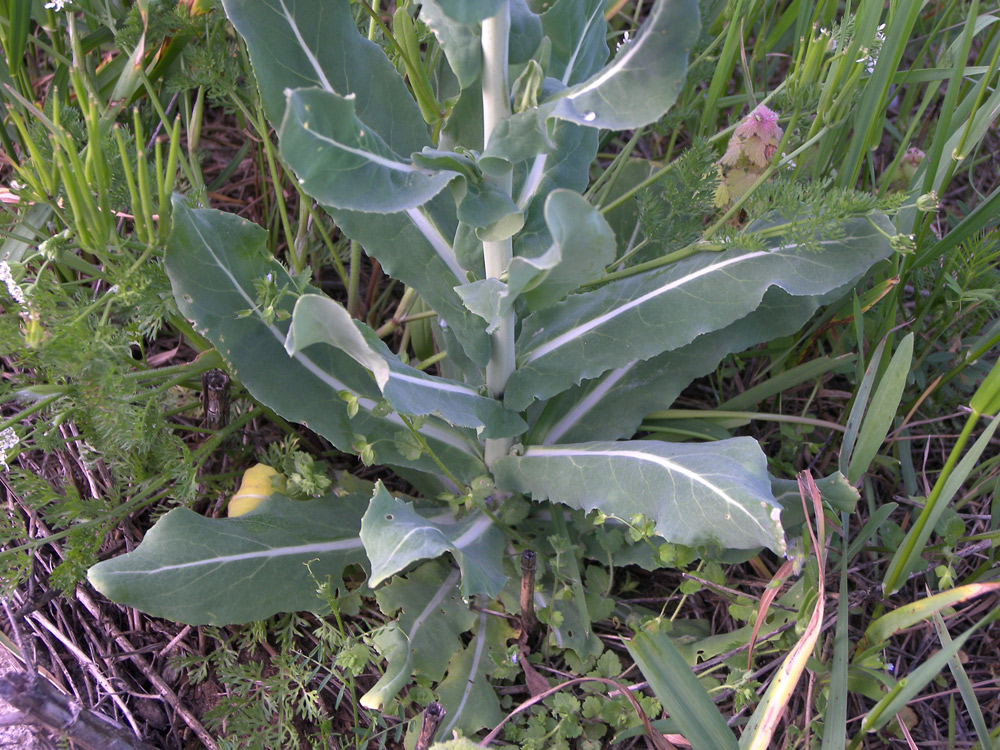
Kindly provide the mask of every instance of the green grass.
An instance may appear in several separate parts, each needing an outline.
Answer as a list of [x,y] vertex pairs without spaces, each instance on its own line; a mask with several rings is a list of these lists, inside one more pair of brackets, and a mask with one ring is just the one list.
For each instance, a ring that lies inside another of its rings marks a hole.
[[[764,442],[776,475],[810,469],[817,478],[841,467],[862,494],[855,509],[826,507],[825,538],[802,537],[796,572],[767,607],[768,582],[783,562],[764,555],[745,561],[670,547],[634,555],[645,567],[605,566],[625,536],[648,537],[643,528],[596,532],[604,551],[539,542],[540,557],[552,571],[542,623],[570,615],[582,601],[597,613],[593,647],[561,648],[547,640],[497,666],[496,681],[511,720],[501,735],[523,747],[600,747],[654,729],[680,733],[681,723],[660,713],[676,699],[634,668],[622,641],[641,631],[651,641],[667,636],[747,746],[767,707],[788,706],[772,746],[831,749],[892,746],[904,721],[917,746],[943,735],[956,747],[996,747],[1000,724],[995,702],[996,570],[1000,520],[995,398],[978,389],[997,361],[1000,324],[999,140],[994,116],[1000,96],[1000,21],[989,5],[955,0],[933,6],[860,0],[845,19],[835,2],[704,1],[702,34],[686,84],[674,109],[656,126],[604,142],[589,197],[612,218],[619,209],[639,214],[650,240],[627,259],[625,272],[690,249],[682,237],[725,236],[763,211],[808,208],[826,216],[862,202],[899,209],[898,229],[910,238],[856,295],[828,306],[794,335],[731,358],[683,395],[672,411],[648,416],[643,432],[696,440],[748,433]],[[328,461],[331,470],[375,474],[260,406],[235,382],[230,424],[215,432],[201,424],[200,374],[221,365],[201,336],[178,313],[161,263],[172,190],[239,213],[267,228],[273,253],[374,325],[393,349],[416,361],[429,358],[427,317],[304,195],[283,164],[266,124],[245,53],[217,6],[204,16],[154,3],[145,24],[135,7],[121,20],[97,0],[78,0],[62,14],[18,2],[0,3],[4,115],[2,185],[13,188],[0,216],[0,253],[25,304],[0,287],[0,433],[15,437],[2,478],[9,512],[0,524],[5,593],[15,609],[35,606],[102,653],[114,648],[72,612],[73,591],[94,561],[131,548],[158,516],[177,504],[211,514],[241,471],[270,444]],[[223,747],[321,747],[334,736],[342,747],[400,747],[404,732],[414,733],[434,685],[419,683],[381,716],[356,702],[383,669],[372,647],[385,621],[359,579],[357,593],[326,619],[288,615],[251,627],[193,632],[106,604],[108,617],[147,628],[147,646],[175,643],[175,665],[156,667],[185,689],[193,711]],[[761,102],[779,114],[783,135],[774,158],[745,196],[717,211],[710,200],[716,163],[741,118]],[[817,637],[800,680],[764,693],[783,659],[809,634]],[[583,676],[653,686],[635,704]],[[648,3],[625,2],[611,21],[613,32],[634,29]],[[518,658],[562,691],[532,699]],[[818,559],[825,560],[825,628],[808,630],[820,588]],[[47,646],[50,660],[66,651],[23,619],[17,627]],[[154,692],[147,674],[124,673],[137,694]],[[146,730],[174,748],[179,738],[153,723]],[[652,164],[653,182],[629,166],[639,155]],[[909,148],[921,150],[911,174],[899,171]],[[171,709],[168,722],[184,732],[184,719]],[[747,657],[757,617],[762,635]],[[802,528],[819,530],[811,507]]]

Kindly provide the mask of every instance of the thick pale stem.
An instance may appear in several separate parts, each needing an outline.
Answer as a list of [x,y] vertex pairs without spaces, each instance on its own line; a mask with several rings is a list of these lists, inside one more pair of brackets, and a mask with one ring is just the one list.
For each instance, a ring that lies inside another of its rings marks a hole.
[[[497,14],[482,22],[483,73],[482,78],[484,126],[484,144],[488,144],[489,138],[498,122],[511,116],[507,78],[510,19],[508,3],[504,2]],[[508,379],[515,369],[514,344],[514,315],[510,313],[503,317],[497,329],[492,335],[492,350],[486,373],[488,389],[494,397],[501,398]],[[512,256],[512,239],[483,243],[486,274],[488,278],[498,278],[506,271]],[[488,466],[509,451],[512,440],[487,439],[485,460]],[[512,174],[499,179],[486,178],[509,195],[512,191]]]

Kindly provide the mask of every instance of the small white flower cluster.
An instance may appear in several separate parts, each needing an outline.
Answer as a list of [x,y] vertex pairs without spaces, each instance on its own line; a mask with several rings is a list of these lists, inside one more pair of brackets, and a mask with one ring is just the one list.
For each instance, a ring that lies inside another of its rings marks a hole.
[[25,296],[23,291],[13,277],[9,264],[5,261],[0,261],[0,279],[6,286],[9,294],[19,305],[24,306],[26,302]]
[[883,33],[886,24],[882,23],[876,31],[875,37],[870,48],[861,50],[864,52],[864,56],[855,61],[864,64],[866,71],[870,74],[874,72],[875,67],[881,48],[885,41],[885,37]]
[[[864,63],[866,71],[870,74],[873,73],[881,48],[885,41],[885,36],[883,32],[885,25],[884,23],[877,28],[875,37],[870,48],[862,48],[863,56],[856,60],[857,63]],[[837,39],[833,38],[833,32],[825,28],[820,28],[819,32],[821,36],[829,37],[827,51],[831,53],[835,53],[838,47],[838,43]]]
[[64,10],[65,6],[73,4],[73,0],[51,0],[50,2],[46,2],[44,6],[45,9],[53,10],[57,12]]
[[19,442],[17,435],[13,428],[9,427],[0,432],[0,470],[7,471],[9,467],[6,461],[6,455],[9,450],[17,446]]

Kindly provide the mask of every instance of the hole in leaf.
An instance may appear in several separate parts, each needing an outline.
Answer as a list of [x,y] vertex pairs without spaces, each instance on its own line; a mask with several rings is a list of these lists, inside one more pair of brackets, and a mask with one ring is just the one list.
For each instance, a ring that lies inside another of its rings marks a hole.
[[385,520],[390,521],[391,521],[394,519],[394,515],[390,513],[385,515]]

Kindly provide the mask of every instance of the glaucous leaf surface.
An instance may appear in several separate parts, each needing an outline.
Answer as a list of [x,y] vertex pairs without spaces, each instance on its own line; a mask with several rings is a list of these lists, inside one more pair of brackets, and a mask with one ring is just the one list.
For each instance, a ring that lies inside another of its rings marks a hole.
[[670,542],[693,546],[717,546],[724,549],[745,549],[763,545],[783,555],[786,546],[780,522],[780,507],[772,496],[765,458],[756,440],[741,437],[709,444],[684,444],[642,440],[525,447],[522,454],[503,457],[493,464],[494,475],[498,488],[530,495],[535,501],[550,500],[589,512],[595,510],[627,522],[638,514],[655,522],[655,532]]
[[546,401],[533,425],[527,442],[545,444],[630,438],[647,414],[670,407],[683,390],[694,380],[713,371],[725,356],[798,330],[820,304],[817,298],[793,297],[773,287],[765,293],[761,306],[745,317],[722,329],[705,334],[686,345],[645,360],[635,360],[571,388]]
[[548,193],[544,206],[545,221],[554,244],[559,250],[560,262],[526,291],[525,300],[530,310],[537,310],[550,306],[578,288],[584,283],[600,277],[615,255],[615,234],[599,211],[576,191],[559,189]]
[[316,87],[343,97],[353,95],[356,115],[369,131],[376,134],[393,153],[406,155],[418,151],[430,142],[419,108],[399,75],[382,50],[358,32],[348,0],[225,0],[223,4],[228,17],[246,42],[267,118],[276,126],[281,123],[285,112],[287,90]]
[[336,588],[347,565],[368,565],[359,535],[361,518],[369,499],[364,494],[328,495],[311,501],[296,501],[275,493],[246,515],[235,518],[207,518],[185,508],[174,508],[156,523],[133,552],[93,565],[87,576],[97,590],[118,603],[140,609],[149,614],[189,624],[236,624],[265,619],[279,612],[306,610],[321,612],[328,606],[317,594],[317,582],[331,580]]
[[[381,49],[358,33],[347,0],[229,0],[223,4],[227,14],[247,43],[267,117],[276,128],[284,118],[287,90],[314,87],[345,97],[353,94],[356,118],[394,154],[410,155],[432,145],[420,111],[402,80]],[[387,274],[414,288],[453,330],[469,357],[483,366],[490,355],[481,320],[467,311],[452,287],[468,281],[456,260],[452,245],[457,223],[452,195],[441,195],[422,206],[383,215],[345,209],[329,209],[343,232],[361,244],[367,253],[378,260]]]
[[397,618],[375,637],[375,646],[387,661],[383,677],[359,700],[362,706],[379,711],[417,674],[435,683],[444,677],[450,656],[462,650],[461,635],[474,626],[477,616],[463,602],[458,584],[460,572],[443,563],[434,561],[424,564],[407,575],[397,577],[375,594],[380,610],[388,616]]
[[481,395],[477,389],[460,382],[430,375],[402,363],[366,324],[353,319],[342,305],[323,295],[306,294],[297,299],[285,345],[286,351],[291,355],[318,344],[336,347],[372,373],[384,397],[397,412],[409,415],[426,415],[435,414],[450,423],[465,427],[481,428],[482,438],[513,437],[526,430],[526,423],[518,414],[506,410],[498,400]]
[[462,573],[462,592],[466,599],[478,594],[492,597],[501,590],[507,579],[502,564],[505,536],[489,517],[481,513],[474,513],[458,522],[435,522],[417,513],[411,503],[405,503],[391,495],[380,482],[377,487],[362,521],[360,534],[372,566],[370,585],[375,586],[419,560],[436,558],[448,551],[453,555]]
[[457,22],[468,24],[477,23],[496,14],[505,0],[479,0],[472,2],[465,0],[435,0],[443,13]]
[[330,207],[381,213],[397,212],[421,206],[440,192],[459,175],[452,171],[426,169],[393,152],[375,131],[370,130],[355,115],[355,96],[346,97],[320,88],[288,90],[286,110],[279,129],[281,153],[306,192],[323,204]]
[[608,57],[606,38],[607,27],[604,16],[607,3],[602,0],[557,0],[541,17],[543,32],[552,42],[551,61],[546,73],[550,78],[557,79],[562,86],[572,86],[585,80],[602,68]]
[[[165,264],[179,308],[214,345],[252,396],[290,421],[302,423],[330,440],[337,448],[350,452],[356,435],[363,435],[374,447],[378,462],[438,473],[438,467],[426,456],[413,457],[408,447],[413,445],[409,430],[395,414],[381,417],[372,412],[383,395],[368,371],[344,353],[330,347],[307,354],[300,351],[290,357],[283,349],[289,326],[287,319],[266,323],[257,304],[256,282],[270,278],[277,288],[295,289],[287,271],[266,252],[267,233],[262,228],[234,215],[206,209],[189,209],[182,199],[174,199],[172,229],[166,249]],[[475,436],[434,419],[424,426],[424,436],[456,475],[470,480],[486,471],[479,457],[480,448]],[[359,412],[353,417],[348,416],[348,405],[338,395],[343,390],[358,395]],[[291,316],[294,295],[278,300],[275,307]]]
[[437,312],[444,324],[451,328],[467,356],[481,366],[485,366],[490,354],[489,338],[484,335],[485,323],[466,309],[454,288],[468,281],[467,274],[458,261],[453,243],[458,226],[454,199],[444,192],[423,206],[396,213],[380,214],[343,210],[329,210],[345,234],[361,243],[367,254],[377,259],[387,274],[414,288],[428,305]]
[[421,3],[420,18],[431,30],[444,51],[448,64],[455,75],[461,89],[466,89],[478,80],[482,67],[482,51],[478,25],[471,23],[464,23],[457,21],[448,14],[439,0],[425,0]]
[[478,613],[473,639],[466,647],[453,655],[448,664],[447,675],[438,687],[438,699],[447,712],[436,736],[442,739],[453,737],[456,730],[469,736],[484,728],[491,728],[501,721],[505,715],[497,695],[488,679],[489,673],[495,670],[498,663],[505,658],[507,641],[516,638],[516,634],[504,618],[492,616],[483,610]]
[[542,110],[550,116],[591,127],[618,130],[639,127],[656,121],[672,107],[685,80],[688,54],[698,37],[700,27],[698,3],[694,0],[656,0],[635,39],[624,44],[610,63],[588,79],[564,92],[551,102],[542,105]]
[[553,304],[586,281],[598,277],[614,256],[615,249],[613,232],[598,211],[576,191],[557,189],[549,193],[545,203],[545,217],[553,244],[537,257],[516,256],[508,263],[506,284],[497,279],[481,279],[455,288],[468,308],[488,322],[487,331],[492,333],[502,316],[508,313],[522,296],[530,308],[539,309]]
[[758,308],[768,288],[776,287],[793,296],[822,296],[855,283],[873,264],[892,253],[888,238],[893,232],[890,222],[882,215],[846,220],[837,239],[817,239],[808,244],[772,238],[772,247],[750,251],[735,249],[714,253],[701,253],[661,271],[652,271],[610,283],[594,291],[570,296],[564,302],[526,317],[517,340],[517,370],[508,382],[504,400],[511,409],[524,409],[535,399],[551,397],[586,378],[684,346],[700,335],[724,328]]

